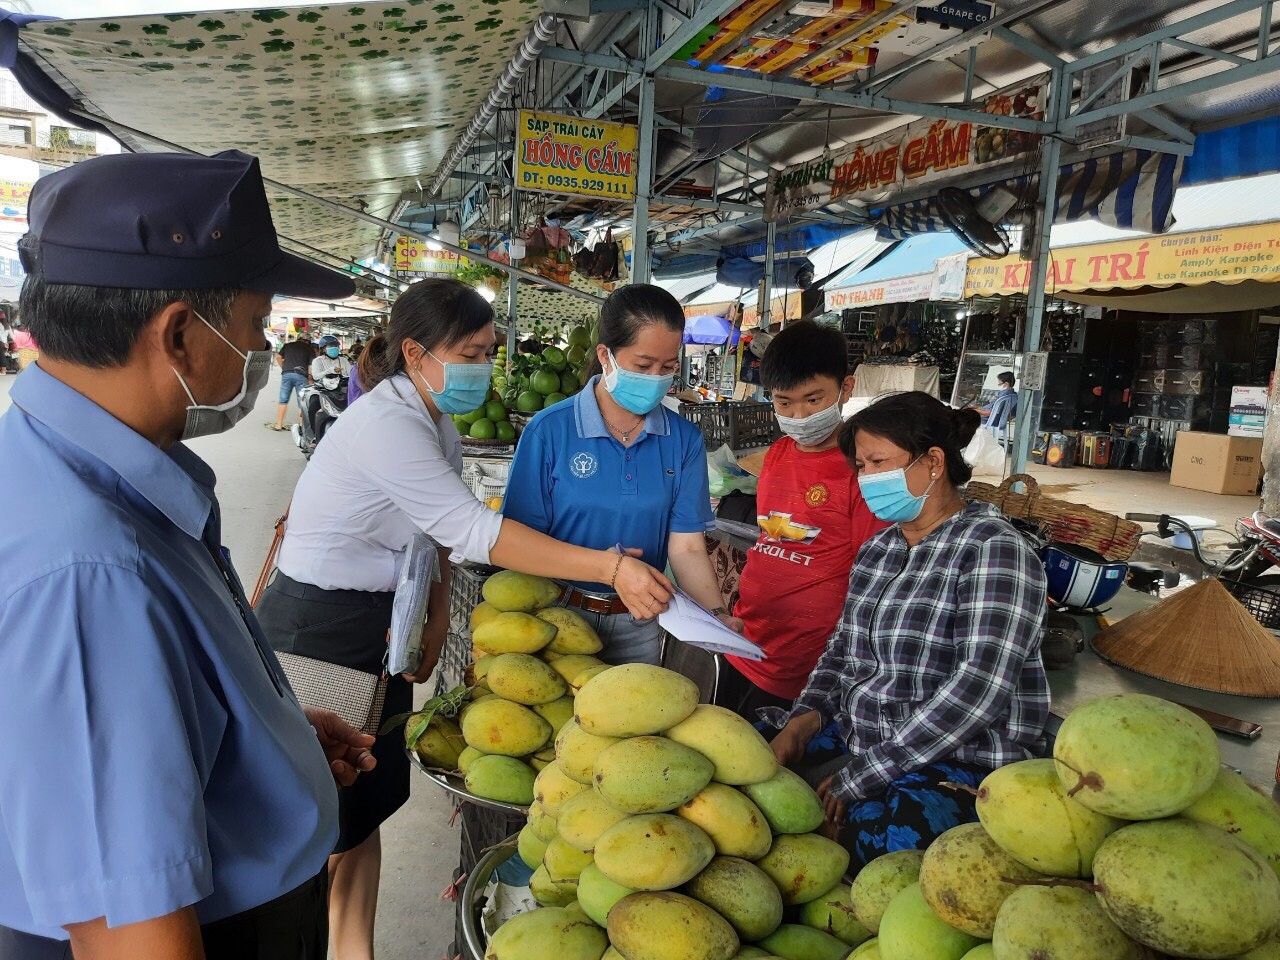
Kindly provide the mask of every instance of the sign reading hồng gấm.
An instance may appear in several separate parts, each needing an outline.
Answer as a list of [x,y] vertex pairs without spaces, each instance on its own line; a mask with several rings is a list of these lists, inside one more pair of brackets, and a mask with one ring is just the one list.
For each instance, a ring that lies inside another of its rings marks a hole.
[[629,200],[635,193],[638,127],[521,110],[518,115],[514,176],[517,189]]

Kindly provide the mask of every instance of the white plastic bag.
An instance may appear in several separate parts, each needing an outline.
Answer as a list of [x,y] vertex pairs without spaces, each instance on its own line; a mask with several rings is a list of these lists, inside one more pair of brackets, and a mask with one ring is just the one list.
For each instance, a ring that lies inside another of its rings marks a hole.
[[756,494],[758,478],[748,473],[741,467],[729,446],[725,444],[707,456],[710,494],[713,498],[721,498],[736,489],[747,494]]
[[1006,456],[1005,451],[990,429],[985,425],[981,425],[975,433],[973,438],[962,454],[963,458],[972,468],[975,474],[1003,476],[1005,470]]

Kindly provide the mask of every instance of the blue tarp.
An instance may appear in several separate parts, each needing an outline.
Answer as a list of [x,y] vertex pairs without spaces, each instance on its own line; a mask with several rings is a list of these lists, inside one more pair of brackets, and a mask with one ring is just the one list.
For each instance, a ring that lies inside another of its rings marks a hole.
[[1185,160],[1181,181],[1182,185],[1212,183],[1230,179],[1280,171],[1280,116],[1254,121],[1197,135],[1194,153]]
[[732,338],[732,344],[736,344],[741,334],[740,330],[734,328],[726,318],[707,313],[687,318],[682,343],[692,345],[722,345]]
[[846,271],[824,284],[824,288],[829,290],[838,286],[858,285],[934,271],[935,260],[967,251],[967,247],[952,233],[932,233],[913,236],[901,242],[897,246],[863,269]]

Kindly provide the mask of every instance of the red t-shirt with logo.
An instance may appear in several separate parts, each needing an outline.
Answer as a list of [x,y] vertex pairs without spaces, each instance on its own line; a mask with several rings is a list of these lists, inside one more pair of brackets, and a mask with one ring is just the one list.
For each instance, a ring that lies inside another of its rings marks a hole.
[[740,597],[733,613],[744,621],[746,636],[764,649],[767,659],[758,662],[730,656],[731,665],[758,687],[780,698],[798,698],[842,612],[853,562],[864,540],[888,525],[873,516],[861,496],[856,476],[838,448],[815,453],[799,451],[793,439],[784,436],[770,447],[764,462],[757,490],[757,513],[762,533],[750,552],[739,585]]

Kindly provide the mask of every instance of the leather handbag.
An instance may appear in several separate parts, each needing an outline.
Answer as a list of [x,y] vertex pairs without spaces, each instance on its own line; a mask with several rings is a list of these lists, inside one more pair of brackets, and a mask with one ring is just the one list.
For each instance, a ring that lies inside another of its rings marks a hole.
[[249,598],[251,608],[256,608],[276,568],[276,559],[284,536],[291,503],[286,508],[285,513],[275,521],[273,538],[258,577]]

